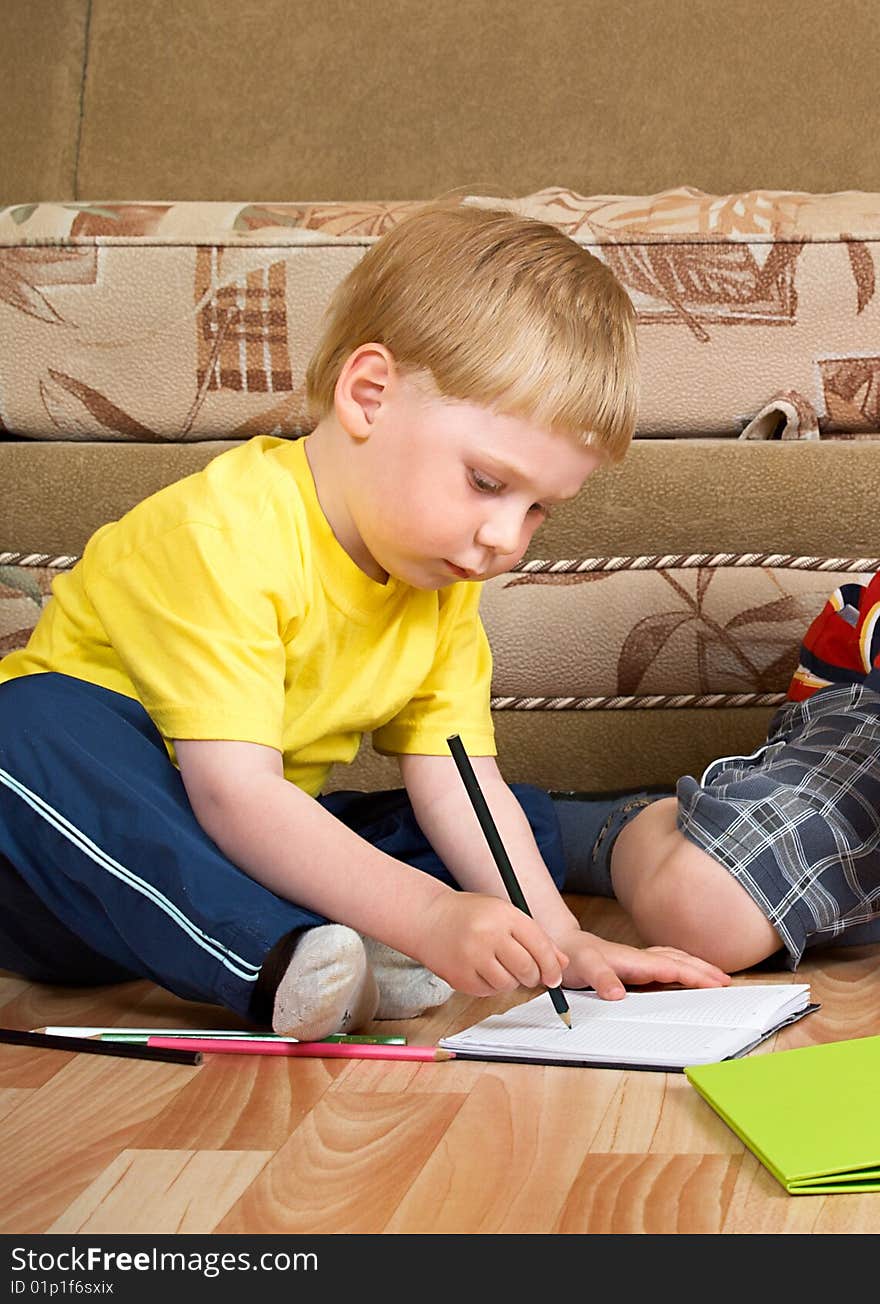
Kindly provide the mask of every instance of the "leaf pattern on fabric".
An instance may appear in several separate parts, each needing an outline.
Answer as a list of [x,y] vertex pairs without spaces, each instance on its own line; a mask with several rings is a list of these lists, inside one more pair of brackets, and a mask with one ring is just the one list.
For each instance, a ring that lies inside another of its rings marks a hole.
[[820,421],[821,430],[856,431],[876,432],[880,423],[880,355],[818,359],[827,416]]
[[280,227],[307,229],[340,236],[379,236],[397,224],[406,215],[421,206],[421,201],[403,201],[395,203],[365,202],[360,204],[343,202],[322,204],[254,204],[243,207],[236,216],[233,229],[242,233]]
[[752,607],[737,614],[724,626],[728,631],[752,624],[769,623],[779,623],[802,619],[805,615],[805,604],[799,596],[789,595],[774,601]]
[[48,589],[40,582],[46,573],[42,568],[29,568],[14,566],[0,566],[0,600],[11,597],[26,596],[40,606]]
[[72,237],[118,236],[144,236],[156,234],[163,218],[174,206],[170,204],[148,203],[117,203],[100,205],[89,204],[64,206],[74,209],[77,214],[72,223],[70,233]]
[[[309,428],[306,407],[281,406],[301,390],[305,364],[320,334],[326,299],[366,246],[423,204],[421,200],[386,202],[243,203],[157,202],[15,204],[0,210],[0,355],[13,361],[0,366],[4,429],[22,438],[56,438],[60,426],[46,421],[47,406],[74,419],[64,437],[84,440],[94,435],[90,401],[104,412],[97,427],[103,438],[220,439],[272,415],[280,432],[295,434]],[[561,186],[518,198],[472,194],[467,204],[510,209],[561,227],[611,266],[631,294],[642,329],[643,383],[638,434],[665,438],[694,435],[740,437],[746,415],[782,386],[801,395],[819,417],[812,437],[868,436],[880,426],[880,365],[877,358],[877,249],[880,245],[880,193],[844,192],[829,195],[761,190],[719,196],[685,186],[650,195],[582,195]],[[73,377],[100,397],[86,402],[52,384],[50,368]],[[125,410],[114,415],[99,400],[110,387]],[[725,337],[725,327],[738,327],[738,338]],[[696,367],[692,341],[701,345]],[[729,366],[730,345],[739,365]],[[202,271],[211,258],[217,271]]]
[[44,606],[51,593],[51,585],[57,573],[54,569],[41,567],[0,566],[0,657],[25,646]]
[[28,204],[19,206],[11,207],[7,210],[13,221],[18,225],[24,224],[33,214],[37,208],[37,204]]
[[846,236],[841,237],[847,241],[847,250],[857,290],[857,314],[861,314],[874,297],[876,282],[874,263],[868,247],[864,242],[858,241]]
[[135,419],[97,390],[85,383],[54,369],[49,368],[49,380],[40,380],[40,393],[46,413],[56,428],[65,433],[95,435],[95,422],[104,430],[123,435],[127,439],[154,442],[165,442],[161,436]]
[[[708,613],[706,604],[711,584],[720,572],[712,568],[700,567],[697,574],[696,595],[691,595],[670,570],[658,572],[665,583],[675,591],[689,610],[655,613],[637,624],[623,645],[618,662],[618,689],[623,695],[636,692],[646,672],[672,636],[687,619],[697,621],[695,636],[697,692],[711,692],[712,659],[715,651],[723,651],[731,662],[738,665],[745,686],[755,691],[771,691],[787,684],[797,660],[797,641],[792,639],[791,629],[805,627],[814,612],[814,599],[800,594],[788,594],[780,598],[750,606],[721,624]],[[754,654],[757,646],[772,646],[775,642],[782,650],[771,664],[762,668]],[[786,626],[777,638],[757,633],[754,626]],[[748,631],[747,639],[738,640],[732,633],[739,630]]]
[[0,248],[0,301],[21,312],[38,320],[54,325],[62,323],[64,318],[38,286],[50,285],[95,284],[96,255],[94,250],[39,248]]
[[567,585],[578,585],[612,579],[614,573],[610,571],[598,571],[594,572],[568,573],[536,573],[516,574],[506,579],[504,587],[512,588],[524,585],[551,585],[555,587]]
[[609,265],[626,287],[655,302],[637,304],[639,324],[665,323],[674,315],[703,343],[711,340],[704,324],[766,326],[769,321],[791,323],[796,319],[798,302],[794,271],[804,243],[773,246],[762,266],[751,248],[746,244],[609,246],[603,251]]
[[[753,191],[716,195],[686,185],[647,196],[615,195],[584,196],[568,188],[550,187],[520,199],[500,201],[481,197],[474,201],[486,206],[500,202],[514,210],[560,225],[569,235],[618,243],[622,239],[648,237],[654,241],[674,240],[683,235],[700,240],[741,240],[748,237],[786,239],[797,236],[818,237],[828,235],[840,212],[852,213],[847,195],[824,196],[808,192],[782,191]],[[852,214],[871,226],[875,221],[876,196],[864,195]]]
[[618,692],[623,695],[631,695],[637,692],[647,670],[673,633],[685,622],[694,618],[690,612],[665,612],[650,615],[637,622],[625,640],[618,659]]
[[230,433],[230,437],[243,439],[263,434],[290,437],[298,437],[306,433],[315,424],[304,420],[303,415],[306,403],[305,388],[301,387],[288,397],[268,408],[263,410],[236,426]]
[[785,693],[796,665],[801,635],[824,602],[834,576],[771,566],[621,566],[593,570],[535,571],[497,577],[485,585],[481,608],[488,633],[496,648],[496,695],[565,697],[575,693],[644,696],[660,694]]
[[0,633],[0,657],[4,656],[11,652],[16,651],[26,646],[32,627],[26,626],[8,633]]

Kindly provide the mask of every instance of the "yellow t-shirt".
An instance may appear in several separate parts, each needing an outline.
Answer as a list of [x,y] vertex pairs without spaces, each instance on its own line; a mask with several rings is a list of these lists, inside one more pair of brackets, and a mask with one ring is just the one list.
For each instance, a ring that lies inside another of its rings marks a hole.
[[161,490],[92,535],[77,566],[54,581],[53,593],[26,647],[0,661],[0,680],[52,670],[94,683],[141,701],[174,755],[171,739],[227,739],[265,744],[283,753],[285,776],[311,795],[318,795],[334,762],[351,762],[366,732],[379,752],[448,755],[447,736],[457,732],[472,755],[495,755],[490,705],[491,654],[478,612],[480,585],[460,582],[438,591],[421,591],[393,578],[382,584],[365,575],[336,540],[319,504],[303,442],[260,436],[215,458],[205,469]]

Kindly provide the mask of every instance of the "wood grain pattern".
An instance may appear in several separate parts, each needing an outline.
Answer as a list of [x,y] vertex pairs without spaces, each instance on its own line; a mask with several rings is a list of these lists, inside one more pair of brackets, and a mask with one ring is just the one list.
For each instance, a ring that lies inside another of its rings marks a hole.
[[733,1188],[740,1157],[714,1155],[622,1154],[589,1154],[571,1188],[559,1220],[551,1230],[561,1233],[650,1234],[718,1234]]
[[212,1152],[186,1150],[123,1151],[46,1231],[53,1233],[211,1234],[219,1220],[244,1192],[271,1156],[272,1151]]
[[185,1086],[200,1069],[163,1063],[75,1055],[64,1052],[26,1052],[67,1061],[51,1078],[5,1117],[0,1144],[0,1169],[11,1177],[0,1192],[0,1231],[43,1232],[93,1179],[129,1145],[139,1126],[162,1108],[166,1100]]
[[[461,1104],[462,1097],[437,1093],[429,1095],[377,1093],[369,1089],[357,1094],[355,1081],[346,1092],[337,1092],[322,1099],[272,1160],[232,1212],[216,1229],[221,1232],[245,1232],[259,1227],[262,1232],[314,1234],[338,1232],[371,1233],[382,1231],[395,1208],[447,1131]],[[437,1065],[418,1065],[415,1072],[436,1071]]]
[[25,1100],[31,1095],[31,1090],[26,1088],[21,1089],[11,1088],[0,1088],[0,1120],[19,1106]]
[[[562,1234],[874,1234],[880,1221],[880,1194],[790,1197],[679,1074],[455,1062],[431,1064],[265,1059],[249,1056],[209,1056],[200,1068],[0,1046],[0,1231],[7,1233],[415,1233]],[[737,977],[737,982],[807,982],[823,1009],[778,1034],[754,1053],[880,1033],[880,947],[827,949],[809,954],[796,974],[773,963]],[[187,1003],[145,982],[100,989],[48,989],[0,973],[0,1022],[11,1028],[70,1023],[110,1023],[164,1026],[239,1026],[240,1022],[216,1007]],[[414,1021],[375,1024],[374,1031],[426,1044],[531,995],[523,992],[489,1002],[456,995],[442,1008]],[[568,898],[587,928],[620,941],[637,940],[614,901]]]

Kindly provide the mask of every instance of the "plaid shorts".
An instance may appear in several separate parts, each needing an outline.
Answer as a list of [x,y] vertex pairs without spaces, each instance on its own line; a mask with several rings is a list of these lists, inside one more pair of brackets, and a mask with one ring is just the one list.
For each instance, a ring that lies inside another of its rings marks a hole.
[[766,743],[750,756],[723,757],[710,764],[699,783],[689,776],[678,780],[679,828],[694,843],[726,868],[751,896],[783,939],[790,968],[796,968],[806,947],[880,942],[880,671],[874,670],[862,683],[828,686],[801,702],[786,702],[771,720]]

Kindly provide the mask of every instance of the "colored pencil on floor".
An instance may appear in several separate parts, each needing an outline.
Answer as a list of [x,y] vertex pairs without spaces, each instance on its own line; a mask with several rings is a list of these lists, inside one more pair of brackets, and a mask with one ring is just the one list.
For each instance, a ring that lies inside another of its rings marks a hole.
[[[197,1038],[215,1038],[231,1040],[253,1040],[280,1041],[294,1043],[300,1039],[275,1034],[231,1029],[140,1028],[115,1026],[46,1026],[30,1030],[36,1033],[118,1041],[141,1042],[145,1043],[150,1036]],[[406,1038],[402,1036],[380,1037],[350,1034],[333,1034],[320,1040],[333,1043],[406,1045]]]
[[200,1048],[191,1046],[184,1047],[174,1044],[170,1047],[153,1047],[149,1045],[134,1045],[58,1035],[3,1028],[0,1032],[0,1043],[19,1045],[41,1049],[53,1049],[79,1053],[102,1054],[114,1056],[192,1065],[202,1064],[203,1058]]
[[[136,1044],[148,1044],[150,1037],[161,1036],[169,1040],[191,1039],[195,1036],[206,1041],[236,1041],[244,1044],[254,1041],[264,1041],[285,1044],[302,1044],[300,1039],[276,1035],[231,1033],[221,1034],[195,1034],[180,1030],[169,1032],[157,1029],[149,1033],[103,1033],[99,1035],[99,1040],[110,1042]],[[322,1040],[320,1044],[372,1045],[406,1045],[406,1038],[378,1038],[363,1036],[346,1035],[329,1037]]]
[[189,1049],[206,1053],[249,1054],[291,1057],[388,1060],[407,1061],[441,1061],[455,1058],[455,1053],[431,1046],[332,1043],[324,1042],[303,1042],[291,1043],[262,1040],[235,1040],[187,1038],[188,1039],[157,1037],[149,1037],[148,1047],[185,1046]]

